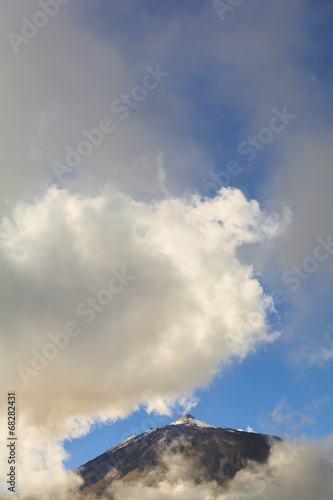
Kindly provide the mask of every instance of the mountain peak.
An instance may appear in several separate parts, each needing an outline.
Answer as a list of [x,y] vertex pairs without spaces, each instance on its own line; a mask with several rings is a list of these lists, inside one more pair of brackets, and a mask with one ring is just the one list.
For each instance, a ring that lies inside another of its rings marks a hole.
[[[272,437],[213,426],[189,414],[185,414],[170,424],[150,430],[137,436],[132,436],[94,459],[81,466],[75,471],[83,478],[83,483],[79,489],[90,498],[99,498],[104,495],[114,481],[131,482],[140,482],[146,486],[152,486],[168,480],[169,468],[159,465],[169,463],[172,456],[178,457],[175,463],[179,464],[178,459],[183,459],[187,467],[176,467],[179,472],[179,479],[183,479],[183,471],[190,470],[190,480],[198,484],[207,480],[212,480],[218,484],[223,485],[236,475],[238,471],[246,467],[250,459],[260,464],[267,462],[272,442]],[[196,457],[196,466],[189,460],[192,455]],[[175,464],[171,461],[171,467]]]
[[171,425],[186,425],[190,426],[207,427],[211,427],[215,428],[217,427],[213,425],[205,422],[187,413],[183,415],[179,418],[170,424]]

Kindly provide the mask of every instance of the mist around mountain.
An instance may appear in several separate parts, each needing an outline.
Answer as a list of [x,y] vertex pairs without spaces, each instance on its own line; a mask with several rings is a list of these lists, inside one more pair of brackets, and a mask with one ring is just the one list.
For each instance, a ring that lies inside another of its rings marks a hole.
[[307,442],[303,440],[293,441],[273,436],[211,425],[190,415],[186,414],[170,424],[159,428],[153,428],[142,434],[132,436],[81,466],[69,475],[69,482],[81,485],[77,488],[64,488],[60,481],[58,491],[36,494],[32,493],[0,494],[0,499],[32,500],[236,500],[330,500],[333,496],[333,465],[332,461],[333,437],[320,441]]
[[90,500],[96,498],[117,500],[144,499],[220,499],[230,500],[266,498],[270,500],[285,498],[292,500],[301,499],[327,498],[323,496],[314,496],[318,490],[333,492],[330,475],[333,470],[327,463],[322,462],[304,445],[289,442],[273,436],[214,426],[186,414],[170,424],[159,428],[153,428],[143,434],[131,436],[121,443],[78,468],[76,472],[83,479],[78,498]]

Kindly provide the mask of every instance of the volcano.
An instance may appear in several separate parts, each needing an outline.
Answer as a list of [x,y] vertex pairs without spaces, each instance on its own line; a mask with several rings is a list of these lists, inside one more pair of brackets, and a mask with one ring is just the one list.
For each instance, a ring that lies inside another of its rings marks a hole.
[[202,421],[189,414],[185,414],[170,424],[159,428],[153,428],[144,433],[130,437],[97,457],[81,466],[75,472],[84,479],[80,491],[83,498],[87,495],[91,498],[104,496],[114,481],[141,483],[146,486],[155,486],[162,481],[177,481],[177,474],[181,475],[184,467],[173,468],[172,478],[170,474],[170,463],[175,463],[175,456],[183,465],[187,463],[187,473],[191,473],[191,480],[196,484],[208,481],[214,481],[220,485],[224,485],[233,478],[240,469],[247,467],[253,462],[262,464],[267,461],[271,446],[280,438],[273,436],[215,426]]

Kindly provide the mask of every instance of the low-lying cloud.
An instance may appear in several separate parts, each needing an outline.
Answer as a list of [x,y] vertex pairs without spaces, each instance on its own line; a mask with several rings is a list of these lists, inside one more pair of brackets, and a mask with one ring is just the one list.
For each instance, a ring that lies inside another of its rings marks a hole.
[[[100,498],[104,500],[162,500],[178,499],[185,500],[279,500],[283,498],[295,500],[327,500],[333,496],[333,485],[332,474],[333,470],[332,453],[333,437],[331,436],[322,441],[308,442],[303,440],[275,442],[272,446],[270,455],[267,462],[262,465],[249,460],[246,468],[239,471],[234,478],[222,485],[205,477],[202,465],[195,457],[185,457],[172,446],[161,446],[158,463],[156,470],[148,472],[143,481],[130,482],[114,481]],[[19,500],[65,500],[69,499],[78,500],[91,500],[95,499],[95,494],[75,493],[74,486],[79,483],[73,475],[67,477],[67,481],[61,483],[58,476],[57,487],[53,481],[53,490],[40,495],[26,494],[18,495]]]
[[160,460],[167,469],[166,476],[154,487],[139,483],[129,483],[115,482],[109,489],[104,498],[115,500],[156,499],[241,500],[257,500],[265,498],[272,500],[278,500],[285,498],[296,500],[312,500],[316,498],[322,500],[331,498],[333,493],[332,468],[332,437],[324,442],[313,443],[284,441],[275,443],[272,447],[268,461],[264,464],[249,462],[247,467],[241,470],[225,485],[220,485],[214,481],[208,481],[203,478],[201,469],[198,469],[196,459],[186,458],[178,453],[173,454],[170,450],[164,450]]

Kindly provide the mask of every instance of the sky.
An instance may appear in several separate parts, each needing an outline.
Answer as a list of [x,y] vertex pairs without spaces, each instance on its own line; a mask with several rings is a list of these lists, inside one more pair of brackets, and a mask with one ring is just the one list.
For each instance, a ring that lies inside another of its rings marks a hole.
[[[7,392],[15,392],[17,400],[19,489],[24,492],[51,491],[63,484],[62,499],[77,479],[68,472],[130,436],[169,423],[186,412],[215,425],[328,443],[332,440],[333,294],[332,162],[333,96],[332,39],[333,4],[328,0],[171,1],[135,0],[3,0],[1,24],[2,45],[1,98],[1,298],[2,427],[7,428]],[[2,437],[0,454],[1,464],[7,471],[7,451]]]

